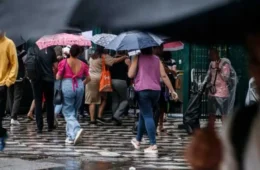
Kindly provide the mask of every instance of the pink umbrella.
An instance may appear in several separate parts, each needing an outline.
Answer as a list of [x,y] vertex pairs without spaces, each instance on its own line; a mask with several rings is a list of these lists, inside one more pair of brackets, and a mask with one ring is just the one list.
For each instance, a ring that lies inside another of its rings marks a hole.
[[177,42],[172,42],[166,43],[165,42],[163,51],[173,51],[182,50],[184,48],[184,44],[180,41],[175,41]]
[[51,35],[44,36],[37,41],[36,43],[40,49],[43,49],[52,46],[62,45],[61,46],[73,45],[75,44],[81,46],[91,46],[91,41],[86,39],[86,38],[81,35],[78,35],[63,33],[59,34]]

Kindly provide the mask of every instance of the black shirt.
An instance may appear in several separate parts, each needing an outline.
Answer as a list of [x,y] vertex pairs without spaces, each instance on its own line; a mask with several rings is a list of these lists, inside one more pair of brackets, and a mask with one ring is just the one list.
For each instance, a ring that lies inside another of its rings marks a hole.
[[128,67],[125,62],[126,61],[122,61],[122,62],[114,64],[112,65],[114,66],[110,67],[111,78],[113,79],[124,80],[126,81],[128,77],[127,73],[128,71]]
[[25,77],[25,67],[23,61],[23,59],[22,59],[26,54],[26,52],[24,51],[20,51],[22,52],[18,51],[18,56],[17,54],[18,60],[18,65],[19,63],[18,71],[17,80],[18,80]]
[[41,75],[42,80],[50,82],[53,82],[55,79],[53,71],[53,64],[58,61],[57,60],[55,50],[52,48],[46,48],[48,49],[38,50],[38,57]]

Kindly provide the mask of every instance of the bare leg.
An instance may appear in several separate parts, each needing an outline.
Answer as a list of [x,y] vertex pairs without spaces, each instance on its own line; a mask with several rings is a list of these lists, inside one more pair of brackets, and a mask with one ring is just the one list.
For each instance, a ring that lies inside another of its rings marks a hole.
[[105,109],[106,103],[106,98],[103,98],[101,101],[101,103],[99,107],[98,114],[98,118],[102,118],[104,109]]
[[94,122],[95,120],[95,109],[96,105],[94,104],[90,104],[89,106],[89,110],[91,122]]
[[33,114],[35,107],[35,100],[33,100],[31,104],[30,110],[29,111],[27,115],[28,118],[32,120],[33,120]]
[[163,127],[164,117],[165,112],[164,114],[164,109],[159,110],[161,111],[159,119],[159,131],[162,132],[164,131]]

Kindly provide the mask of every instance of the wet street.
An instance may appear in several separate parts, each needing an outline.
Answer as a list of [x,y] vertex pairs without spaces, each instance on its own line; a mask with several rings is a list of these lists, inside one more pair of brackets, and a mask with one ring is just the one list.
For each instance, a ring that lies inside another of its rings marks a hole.
[[[9,137],[7,142],[7,146],[4,152],[0,154],[0,169],[45,169],[60,170],[67,169],[96,170],[122,170],[134,167],[137,169],[170,169],[174,170],[185,169],[189,169],[183,157],[184,148],[190,139],[184,131],[177,129],[178,125],[181,124],[182,119],[173,118],[168,120],[165,124],[165,128],[167,129],[167,133],[158,134],[157,139],[159,150],[158,155],[144,154],[142,150],[138,151],[134,149],[130,142],[133,137],[132,128],[134,122],[134,118],[125,118],[123,121],[123,126],[119,127],[110,125],[102,126],[100,125],[96,126],[88,125],[88,121],[81,120],[81,126],[85,131],[82,139],[82,143],[76,146],[65,145],[65,122],[61,117],[59,120],[59,125],[58,129],[52,132],[47,132],[47,128],[40,136],[36,132],[36,127],[35,122],[30,121],[25,118],[18,118],[22,126],[16,127],[10,127],[10,119],[5,119],[4,123],[6,128],[9,130]],[[142,144],[142,149],[148,146],[148,140],[146,137]]]

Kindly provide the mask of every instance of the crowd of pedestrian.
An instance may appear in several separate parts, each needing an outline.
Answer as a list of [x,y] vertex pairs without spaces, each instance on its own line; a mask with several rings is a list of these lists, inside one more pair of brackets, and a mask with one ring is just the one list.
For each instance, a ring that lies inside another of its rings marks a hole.
[[[122,126],[121,117],[128,111],[129,107],[127,92],[128,87],[134,85],[137,92],[137,102],[140,109],[138,133],[136,139],[132,140],[132,143],[137,149],[145,131],[147,130],[151,146],[145,151],[152,152],[157,152],[156,139],[155,141],[156,129],[159,119],[154,118],[154,108],[158,106],[162,87],[167,90],[168,97],[177,100],[178,96],[174,89],[172,84],[167,75],[171,74],[175,74],[176,69],[169,69],[175,64],[167,64],[168,57],[163,58],[163,54],[162,47],[158,47],[161,50],[159,55],[155,56],[157,47],[152,47],[141,49],[141,53],[129,58],[128,51],[117,51],[114,56],[109,55],[107,51],[101,46],[97,46],[95,51],[87,61],[84,52],[84,48],[77,45],[62,47],[63,46],[50,47],[40,50],[36,44],[30,42],[27,46],[26,53],[23,45],[16,49],[12,40],[8,39],[3,31],[1,33],[1,39],[5,44],[5,53],[3,62],[4,66],[1,71],[1,119],[6,114],[11,113],[11,125],[16,126],[20,125],[17,116],[19,112],[20,104],[23,94],[24,79],[28,78],[31,84],[33,93],[33,100],[27,116],[31,120],[36,120],[37,129],[37,133],[42,134],[44,129],[43,114],[43,107],[46,107],[47,128],[47,132],[51,132],[58,127],[57,116],[62,115],[66,122],[66,138],[65,142],[68,144],[77,144],[83,132],[78,121],[78,114],[84,114],[85,105],[88,105],[90,120],[89,124],[96,125],[101,124],[112,123],[116,126]],[[111,84],[113,91],[111,92],[112,100],[112,118],[107,120],[103,118],[103,114],[107,101],[107,93],[100,90],[100,81],[104,62],[111,75]],[[62,95],[62,103],[55,102],[60,91]],[[6,135],[6,130],[1,126],[1,136]],[[155,69],[148,69],[152,64]],[[97,115],[95,115],[96,111],[98,105]],[[8,104],[6,108],[6,100]]]
[[[4,62],[1,62],[0,78],[1,96],[0,104],[1,120],[6,112],[11,114],[11,125],[20,125],[17,119],[18,114],[23,92],[23,79],[28,78],[31,84],[33,93],[33,100],[27,116],[31,120],[36,120],[37,129],[37,133],[42,134],[44,129],[43,114],[43,107],[46,106],[47,128],[48,133],[54,130],[58,127],[57,116],[62,115],[66,122],[66,144],[76,144],[80,141],[83,131],[78,121],[78,114],[85,115],[85,105],[87,105],[90,118],[89,125],[103,125],[108,123],[112,123],[116,126],[121,126],[122,122],[121,118],[129,110],[128,88],[133,86],[136,94],[136,101],[140,110],[136,137],[130,141],[136,149],[139,149],[144,134],[147,133],[150,141],[150,146],[144,151],[150,153],[157,153],[156,136],[156,131],[163,132],[164,130],[163,125],[165,113],[167,109],[167,103],[171,100],[178,101],[178,96],[175,90],[175,79],[177,75],[176,62],[171,58],[171,53],[163,50],[163,45],[140,49],[140,53],[130,57],[127,50],[118,51],[112,57],[104,47],[97,45],[94,53],[86,58],[84,48],[77,45],[67,46],[58,46],[41,49],[34,43],[30,44],[26,52],[23,46],[16,48],[12,40],[8,39],[3,31],[1,33],[1,42],[5,47],[0,49],[4,51],[2,58]],[[209,95],[209,106],[211,114],[216,114],[219,110],[222,115],[226,115],[230,104],[231,92],[228,85],[232,72],[232,67],[228,60],[220,58],[216,49],[210,50],[211,62],[209,71],[205,80],[211,84]],[[100,87],[103,71],[109,71],[110,75],[112,89],[103,91]],[[110,91],[112,98],[112,114],[111,119],[104,119],[103,113],[107,103],[107,95]],[[6,135],[6,130],[1,127],[1,136]],[[96,109],[98,105],[97,116]]]

